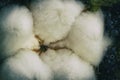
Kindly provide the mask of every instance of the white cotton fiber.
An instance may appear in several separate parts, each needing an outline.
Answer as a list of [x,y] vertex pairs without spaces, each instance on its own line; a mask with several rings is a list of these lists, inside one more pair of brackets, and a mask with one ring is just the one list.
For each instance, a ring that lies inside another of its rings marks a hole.
[[27,48],[31,49],[33,48],[37,48],[39,44],[38,45],[38,41],[34,38],[33,29],[33,21],[32,16],[28,9],[26,7],[17,5],[8,5],[10,6],[3,7],[0,11],[0,51],[1,51],[0,55],[0,59],[2,59],[9,56],[14,54],[18,49],[23,48]]
[[50,66],[54,73],[54,80],[95,80],[95,76],[93,67],[88,63],[87,63],[84,61],[80,59],[80,58],[70,51],[66,49],[61,49],[56,51],[54,50],[48,49],[48,51],[44,53],[42,53],[41,58],[42,60]]
[[42,61],[39,57],[35,52],[28,50],[23,50],[25,49],[18,51],[16,54],[16,55],[6,59],[4,62],[4,63],[1,64],[0,69],[0,80],[53,80],[52,77],[52,72],[48,66],[42,62]]
[[95,66],[99,64],[102,59],[103,56],[107,46],[110,44],[110,40],[105,37],[104,36],[104,22],[103,15],[101,11],[98,11],[94,13],[90,12],[83,12],[76,20],[66,40],[66,44],[68,48],[72,49],[75,53],[79,55],[81,59],[83,59],[85,61],[89,62],[91,64],[95,65]]
[[33,14],[34,23],[34,27],[36,35],[37,35],[43,40],[45,44],[49,44],[50,42],[54,42],[58,40],[63,39],[68,33],[71,28],[72,23],[76,20],[75,19],[80,13],[83,9],[84,7],[82,3],[78,3],[73,0],[68,0],[70,1],[66,0],[36,0],[38,1],[34,1],[32,2],[30,7],[31,11]]
[[[85,6],[80,2],[76,0],[32,0],[30,4],[28,4],[29,6],[30,11],[24,6],[15,5],[11,5],[4,7],[0,10],[0,52],[1,50],[0,57],[0,80],[96,80],[96,78],[93,66],[98,66],[104,55],[104,52],[109,44],[110,44],[110,40],[105,36],[104,35],[104,20],[103,16],[102,11],[92,12],[87,11],[83,11]],[[38,53],[34,50],[39,50],[39,46],[44,46],[48,46],[48,50],[45,52],[43,52],[41,47],[40,51],[41,53],[39,56]],[[42,44],[37,42],[40,41],[34,37],[36,36],[45,42],[43,42]]]

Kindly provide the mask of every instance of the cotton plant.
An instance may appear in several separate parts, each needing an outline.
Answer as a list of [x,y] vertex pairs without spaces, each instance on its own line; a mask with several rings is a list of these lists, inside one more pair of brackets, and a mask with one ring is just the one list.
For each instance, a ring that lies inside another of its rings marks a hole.
[[[25,7],[15,6],[8,6],[2,9],[0,15],[0,35],[1,33],[0,41],[0,45],[2,45],[0,49],[3,53],[0,54],[0,58],[2,62],[0,69],[0,78],[2,78],[2,80],[34,80],[96,80],[95,71],[94,72],[94,67],[99,66],[100,62],[101,62],[104,55],[104,53],[108,46],[110,45],[111,41],[108,37],[104,36],[104,16],[101,10],[100,9],[94,12],[88,11],[86,11],[86,9],[85,5],[81,2],[77,0],[35,0],[26,6],[30,9],[29,10]],[[7,75],[9,77],[6,77],[6,73]]]
[[95,12],[96,11],[102,7],[111,7],[112,5],[116,5],[115,4],[120,2],[120,0],[79,0],[85,3],[88,10],[93,11],[91,12]]

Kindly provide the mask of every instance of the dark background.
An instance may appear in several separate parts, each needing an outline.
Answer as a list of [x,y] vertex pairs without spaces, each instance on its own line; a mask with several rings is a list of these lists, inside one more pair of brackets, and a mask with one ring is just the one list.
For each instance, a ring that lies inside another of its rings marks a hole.
[[[106,52],[106,54],[103,60],[98,68],[96,68],[96,72],[98,80],[120,80],[120,53],[119,55],[120,47],[120,3],[116,3],[118,4],[115,4],[110,7],[102,7],[103,12],[105,16],[105,35],[107,35],[111,38],[113,42],[111,46],[110,46]],[[24,0],[26,1],[22,0],[0,0],[0,9],[5,6],[9,4],[15,4],[26,5],[31,1],[29,0]]]
[[120,3],[117,3],[110,7],[103,7],[102,9],[104,13],[105,17],[105,34],[106,34],[113,40],[113,44],[108,48],[108,51],[107,51],[105,56],[99,67],[96,71],[98,76],[98,80],[120,80],[120,51],[119,53],[120,49]]

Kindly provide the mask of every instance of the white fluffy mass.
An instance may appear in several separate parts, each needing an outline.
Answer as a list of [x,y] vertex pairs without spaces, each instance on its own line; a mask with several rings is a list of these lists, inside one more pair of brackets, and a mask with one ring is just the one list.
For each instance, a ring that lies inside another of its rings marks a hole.
[[111,43],[111,41],[108,37],[104,36],[104,20],[103,13],[100,11],[98,11],[94,13],[92,12],[83,12],[81,13],[73,24],[69,33],[66,38],[54,44],[54,43],[49,46],[56,47],[66,47],[70,49],[82,59],[87,62],[95,66],[98,66],[100,63],[104,55],[104,53],[107,48]]
[[49,42],[54,42],[63,38],[67,35],[71,28],[72,23],[76,20],[75,19],[80,13],[83,9],[83,4],[79,2],[80,3],[78,3],[73,0],[40,0],[33,2],[30,7],[31,10],[33,14],[34,24],[35,34],[39,36],[43,41],[44,39],[44,43],[47,44],[51,43]]
[[48,66],[44,63],[42,61],[39,57],[38,53],[32,51],[32,49],[36,49],[39,48],[39,44],[37,39],[33,36],[35,36],[33,33],[33,22],[31,14],[27,8],[25,7],[20,6],[16,5],[11,5],[2,9],[0,15],[0,51],[1,49],[0,58],[0,80],[50,80],[48,79],[53,80],[51,79],[50,79],[52,74],[51,71]]
[[50,66],[54,73],[54,80],[95,80],[95,75],[94,71],[93,66],[79,58],[76,54],[71,52],[71,51],[66,49],[56,50],[57,51],[53,50],[49,49],[49,50],[41,55],[42,60],[44,61]]
[[71,30],[67,38],[66,43],[67,47],[69,47],[71,49],[77,54],[84,60],[89,62],[90,63],[94,65],[98,65],[101,61],[107,46],[110,44],[110,40],[105,37],[104,34],[104,22],[103,15],[101,11],[99,11],[94,13],[90,12],[84,12],[78,17],[73,25]]
[[0,55],[0,59],[2,59],[9,56],[14,55],[15,52],[21,48],[28,48],[30,49],[39,47],[39,45],[37,39],[34,38],[33,29],[33,21],[32,16],[28,9],[26,7],[15,5],[10,5],[5,7],[0,10],[0,51],[1,51]]
[[0,67],[0,79],[3,80],[53,80],[51,79],[52,77],[52,73],[49,67],[44,63],[42,61],[39,57],[35,52],[28,50],[26,50],[22,49],[24,50],[19,50],[16,54],[16,55],[9,58],[4,61],[4,62]]
[[[95,72],[94,70],[94,66],[98,66],[102,60],[105,51],[110,43],[110,39],[105,36],[104,35],[104,17],[102,11],[92,12],[87,11],[83,11],[85,8],[84,4],[76,0],[34,0],[29,4],[29,10],[27,7],[23,6],[15,5],[11,5],[4,7],[0,10],[0,52],[1,50],[0,57],[0,80],[96,80]],[[38,50],[38,48],[41,53],[39,56]],[[43,41],[42,43],[40,42]]]

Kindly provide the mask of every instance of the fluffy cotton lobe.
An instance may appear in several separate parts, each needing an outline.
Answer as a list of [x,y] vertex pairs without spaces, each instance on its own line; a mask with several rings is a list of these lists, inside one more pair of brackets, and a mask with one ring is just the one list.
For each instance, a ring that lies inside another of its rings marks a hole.
[[76,2],[73,0],[68,1],[68,0],[41,0],[43,1],[39,0],[41,1],[33,1],[33,2],[30,7],[30,8],[33,14],[34,23],[34,27],[36,35],[38,35],[43,41],[44,39],[44,44],[49,44],[50,42],[54,42],[63,38],[67,35],[71,28],[72,23],[76,20],[75,19],[80,13],[83,9],[83,6],[82,2],[80,6],[77,2]]

